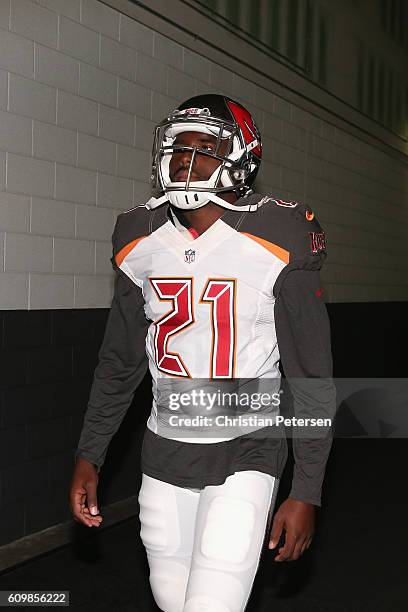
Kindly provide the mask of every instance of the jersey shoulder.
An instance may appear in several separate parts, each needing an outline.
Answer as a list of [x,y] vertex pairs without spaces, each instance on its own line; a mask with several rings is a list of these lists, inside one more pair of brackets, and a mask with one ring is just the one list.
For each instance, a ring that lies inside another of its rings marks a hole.
[[258,207],[256,211],[247,214],[239,230],[255,235],[262,239],[277,245],[288,252],[288,261],[292,268],[320,269],[326,256],[325,234],[314,213],[310,206],[299,201],[285,201],[270,195],[259,196]]
[[120,213],[117,218],[112,236],[112,256],[111,261],[115,270],[120,253],[130,248],[141,239],[149,235],[168,220],[167,213],[167,207],[161,207],[156,210],[148,210],[144,205],[140,205]]
[[124,247],[134,240],[147,235],[149,232],[149,222],[150,218],[149,211],[143,206],[138,206],[127,211],[120,213],[117,218],[112,236],[113,255],[115,255]]

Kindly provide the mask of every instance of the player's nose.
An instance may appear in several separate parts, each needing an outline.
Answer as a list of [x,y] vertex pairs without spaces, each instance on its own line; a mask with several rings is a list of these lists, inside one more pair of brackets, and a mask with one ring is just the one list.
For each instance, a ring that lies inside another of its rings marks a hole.
[[179,160],[180,166],[189,166],[192,156],[192,151],[190,150],[184,150],[180,152],[180,155]]

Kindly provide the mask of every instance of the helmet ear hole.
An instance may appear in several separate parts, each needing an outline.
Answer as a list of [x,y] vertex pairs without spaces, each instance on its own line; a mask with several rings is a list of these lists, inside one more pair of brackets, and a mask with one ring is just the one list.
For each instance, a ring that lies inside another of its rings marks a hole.
[[236,180],[245,180],[248,175],[248,173],[246,169],[238,169],[233,171],[233,178]]

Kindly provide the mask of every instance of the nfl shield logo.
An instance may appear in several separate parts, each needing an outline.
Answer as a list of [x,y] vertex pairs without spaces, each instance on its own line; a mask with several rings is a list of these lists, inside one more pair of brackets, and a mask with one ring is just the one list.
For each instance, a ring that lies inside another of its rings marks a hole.
[[195,250],[191,249],[187,249],[189,250],[185,250],[185,256],[184,260],[188,263],[193,263],[195,259]]

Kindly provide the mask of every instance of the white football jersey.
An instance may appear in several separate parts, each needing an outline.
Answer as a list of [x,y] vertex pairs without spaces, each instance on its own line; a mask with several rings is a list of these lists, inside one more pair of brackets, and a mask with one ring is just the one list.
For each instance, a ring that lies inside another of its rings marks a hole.
[[157,386],[159,379],[165,377],[225,379],[238,378],[243,379],[280,378],[278,365],[279,355],[274,322],[274,298],[273,290],[277,277],[288,262],[288,252],[278,246],[251,234],[235,230],[220,218],[206,231],[195,239],[188,230],[168,221],[146,237],[139,237],[116,254],[116,264],[143,292],[146,316],[151,322],[146,339],[146,349],[153,381],[153,408],[147,427],[157,433]]

